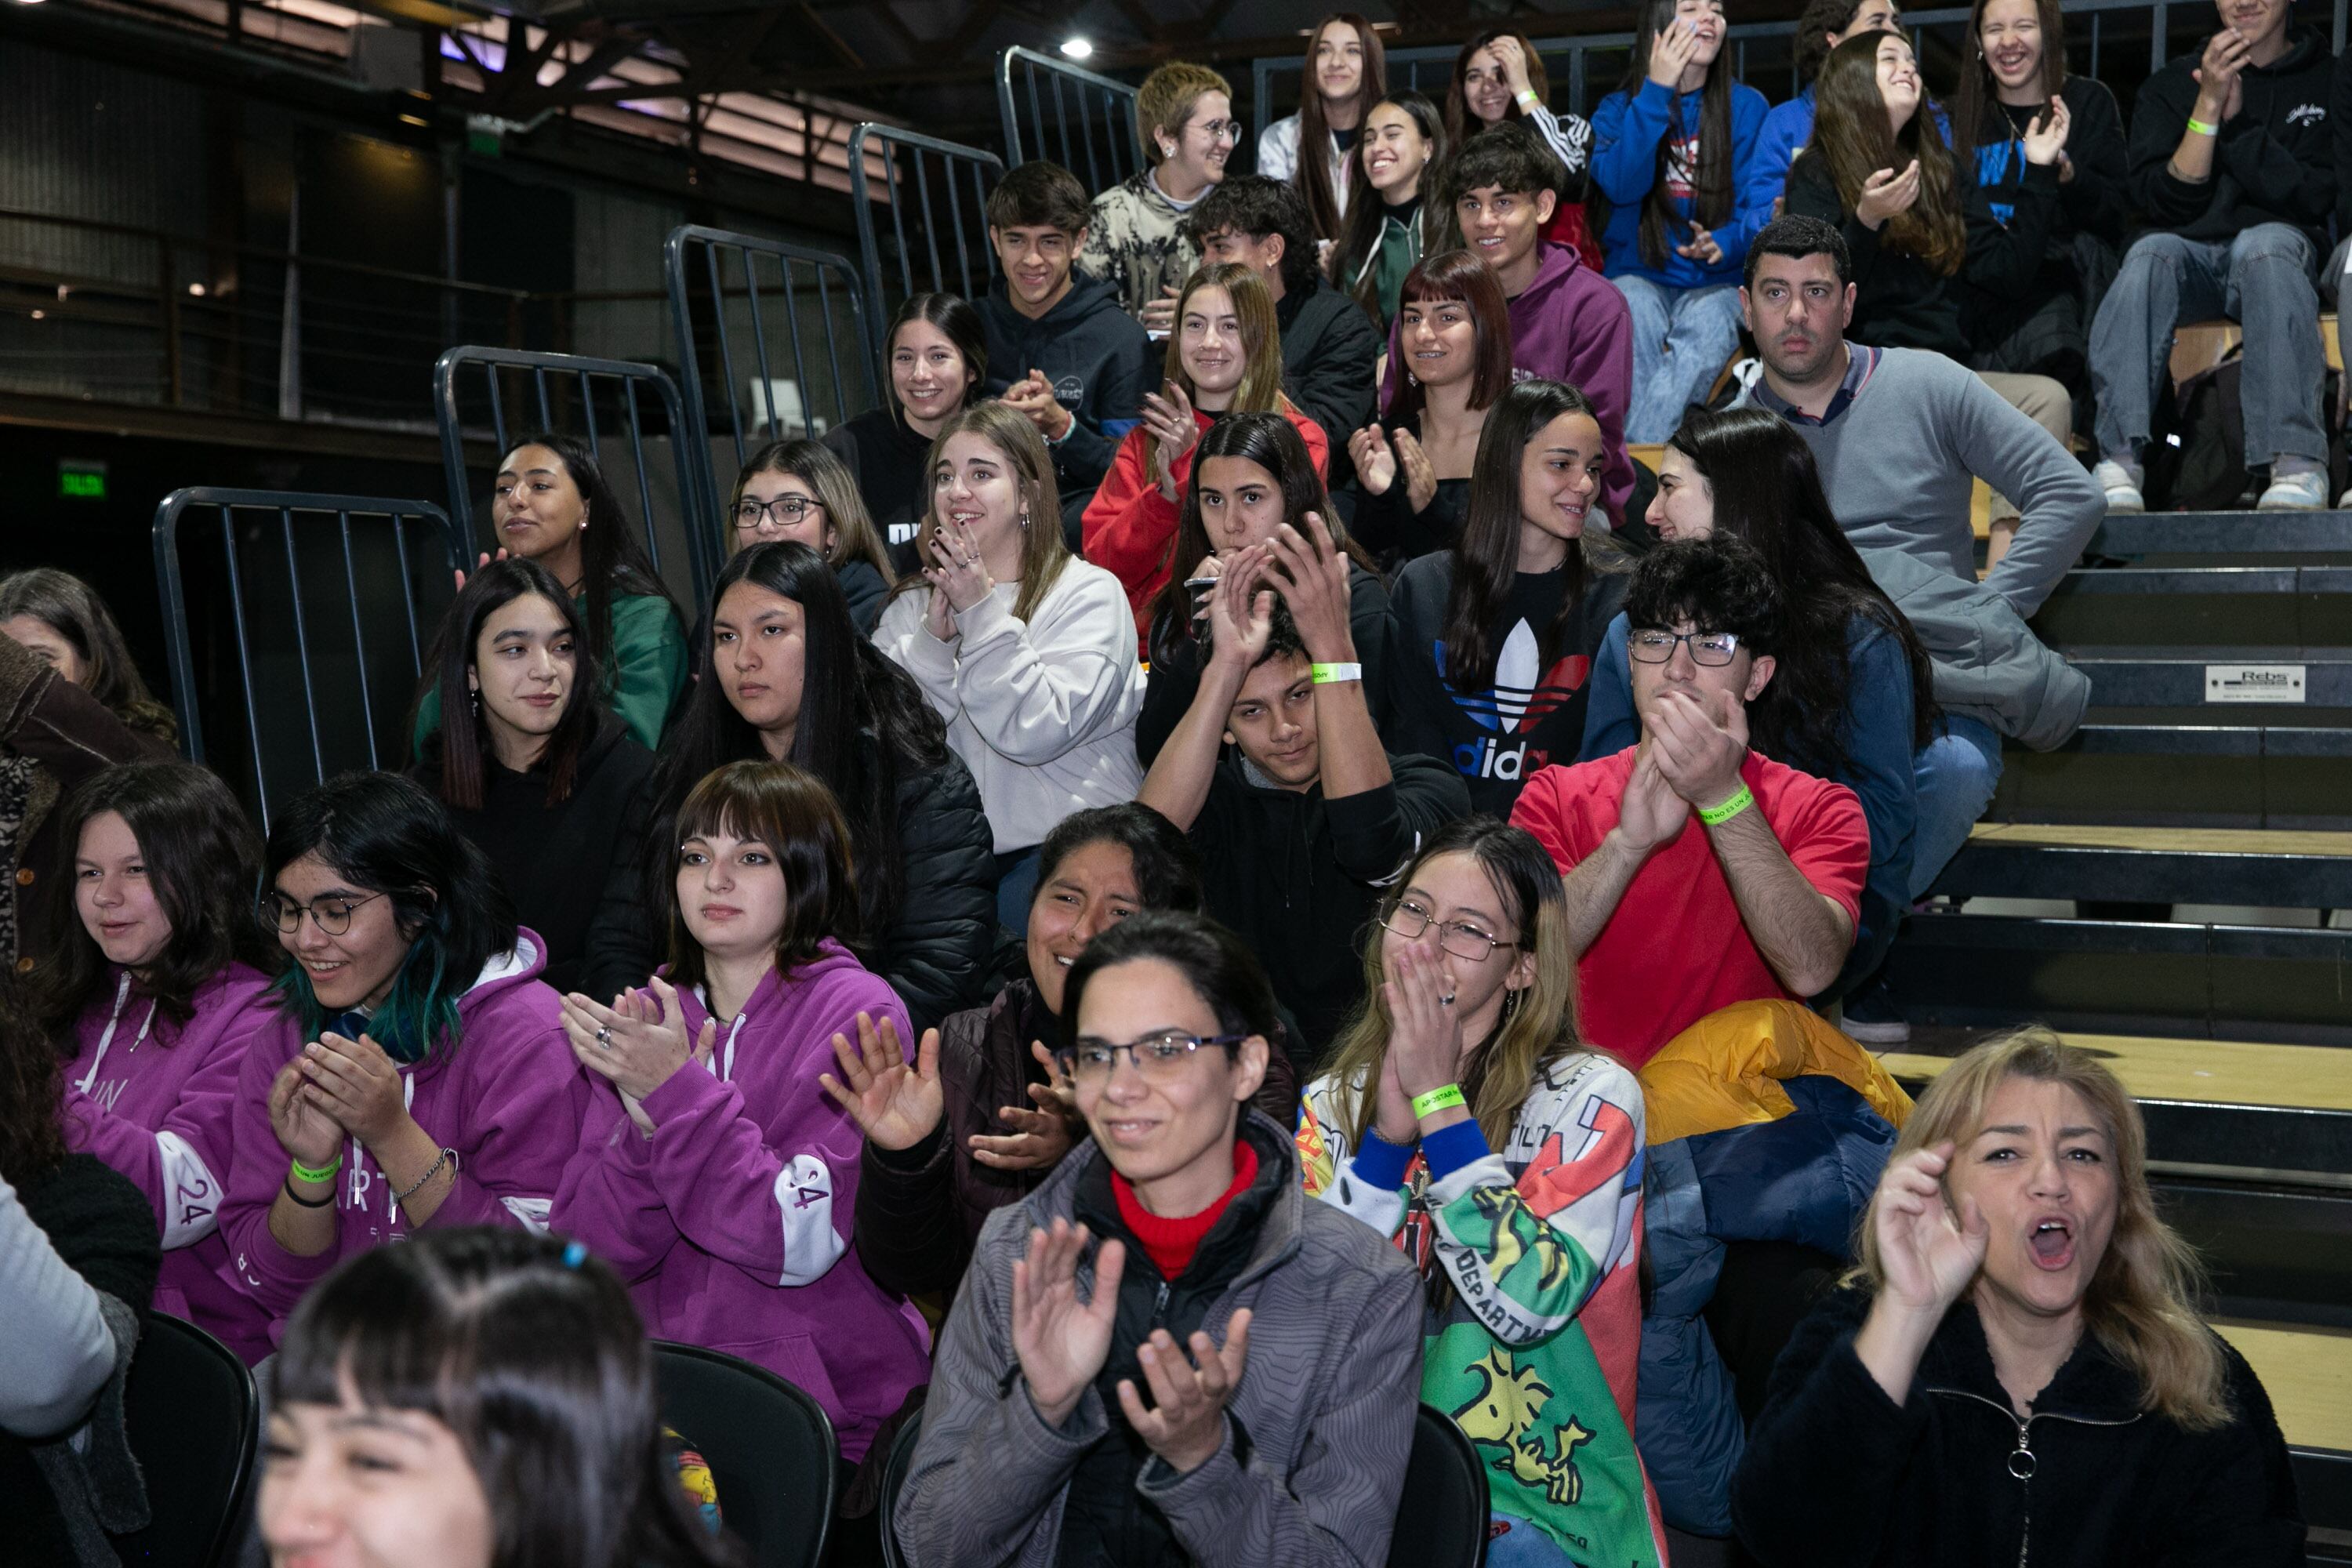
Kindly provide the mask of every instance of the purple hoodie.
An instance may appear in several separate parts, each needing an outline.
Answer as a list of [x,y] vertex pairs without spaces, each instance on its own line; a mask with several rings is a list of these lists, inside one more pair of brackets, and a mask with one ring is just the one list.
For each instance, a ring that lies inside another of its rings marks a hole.
[[[874,1284],[849,1246],[862,1141],[858,1129],[819,1087],[818,1073],[833,1068],[832,1034],[853,1033],[858,1011],[894,1020],[902,1040],[912,1038],[903,1005],[887,984],[829,938],[814,962],[763,978],[731,1026],[722,1022],[709,1068],[687,1063],[642,1102],[658,1131],[648,1140],[626,1116],[616,1094],[602,1081],[555,1206],[554,1226],[586,1242],[629,1280],[652,1335],[713,1349],[762,1365],[810,1394],[828,1411],[846,1460],[860,1461],[879,1426],[929,1374],[929,1337],[917,1312]],[[679,993],[689,1038],[711,1017],[704,995]]]
[[[1633,468],[1625,451],[1624,430],[1633,374],[1632,327],[1629,307],[1617,289],[1586,267],[1574,247],[1538,241],[1538,268],[1526,289],[1507,303],[1513,337],[1513,380],[1547,378],[1564,382],[1582,391],[1593,405],[1610,456],[1601,495],[1612,522],[1622,526],[1633,489]],[[1406,363],[1401,346],[1402,312],[1389,331],[1389,374]],[[1383,383],[1380,407],[1386,409],[1390,387]],[[1344,446],[1345,437],[1334,436],[1334,443]]]
[[268,1314],[234,1283],[227,1247],[217,1226],[231,1152],[239,1072],[249,1042],[276,1018],[268,1001],[269,977],[242,963],[231,963],[196,989],[188,1023],[175,1029],[152,999],[133,995],[129,972],[110,966],[108,984],[74,1025],[79,1049],[66,1070],[65,1119],[69,1147],[96,1156],[137,1184],[153,1206],[164,1251],[154,1299],[155,1309],[198,1324],[251,1363],[269,1352]]
[[[588,1085],[561,1026],[559,995],[536,978],[544,967],[542,941],[526,928],[512,951],[495,956],[458,1002],[459,1037],[424,1063],[400,1068],[411,1115],[427,1133],[458,1156],[454,1187],[432,1217],[434,1226],[501,1224],[541,1230],[588,1101]],[[289,1253],[268,1231],[268,1214],[289,1173],[289,1158],[268,1122],[268,1096],[276,1073],[308,1043],[297,1019],[278,1010],[247,1054],[237,1089],[236,1148],[220,1223],[239,1280],[270,1315],[273,1342],[300,1297],[341,1259],[406,1235],[405,1217],[393,1203],[394,1189],[358,1140],[349,1140],[337,1189],[337,1244],[315,1258]]]

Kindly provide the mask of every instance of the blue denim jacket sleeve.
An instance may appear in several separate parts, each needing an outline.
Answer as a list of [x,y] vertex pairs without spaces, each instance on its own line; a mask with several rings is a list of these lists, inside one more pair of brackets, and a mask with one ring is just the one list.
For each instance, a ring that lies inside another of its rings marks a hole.
[[1622,612],[1612,620],[1602,636],[1590,672],[1585,724],[1578,761],[1589,761],[1613,754],[1639,742],[1641,728],[1633,708],[1627,646],[1630,620]]

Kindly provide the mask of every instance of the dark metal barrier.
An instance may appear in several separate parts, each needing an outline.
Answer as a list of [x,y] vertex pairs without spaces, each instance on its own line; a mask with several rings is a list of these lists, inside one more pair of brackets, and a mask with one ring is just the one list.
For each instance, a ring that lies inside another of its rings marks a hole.
[[1099,193],[1144,168],[1144,155],[1136,121],[1137,88],[1024,47],[1013,47],[999,54],[996,72],[1000,118],[1009,167],[1032,159],[1051,159],[1076,175],[1090,192]]
[[463,531],[441,508],[418,500],[193,487],[173,492],[157,508],[153,544],[174,702],[184,753],[216,768],[268,826],[272,803],[344,770],[402,766],[408,755],[407,716],[425,648],[454,592],[453,572],[468,560]]
[[468,346],[446,349],[435,367],[436,406],[446,476],[450,515],[477,550],[498,549],[486,506],[478,514],[476,480],[468,476],[467,441],[489,443],[490,471],[481,475],[481,495],[487,496],[490,475],[513,441],[536,431],[573,435],[589,442],[612,489],[625,507],[634,500],[645,546],[659,576],[682,605],[702,604],[721,563],[721,544],[707,436],[688,419],[678,385],[665,370],[650,363]]
[[[714,519],[733,476],[760,439],[821,433],[880,403],[877,353],[855,264],[842,255],[739,233],[687,225],[672,231],[665,246],[665,277],[681,354],[680,385],[687,427],[709,437],[712,489],[705,502]],[[719,407],[726,417],[714,430],[711,415]]]
[[[992,153],[872,121],[856,125],[849,139],[852,192],[874,342],[878,347],[890,310],[915,292],[939,290],[977,300],[998,271],[995,254],[988,237],[985,213],[986,192],[1004,172],[1005,163]],[[893,247],[886,266],[868,164],[880,163]]]

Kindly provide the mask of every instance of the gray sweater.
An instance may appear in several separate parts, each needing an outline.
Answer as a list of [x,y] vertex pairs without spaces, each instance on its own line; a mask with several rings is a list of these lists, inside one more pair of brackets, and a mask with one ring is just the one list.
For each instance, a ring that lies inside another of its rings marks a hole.
[[[1234,1310],[1251,1308],[1247,1364],[1228,1405],[1226,1442],[1213,1459],[1181,1476],[1156,1458],[1143,1469],[1137,1489],[1167,1520],[1190,1559],[1204,1568],[1358,1568],[1384,1561],[1404,1476],[1421,1379],[1423,1310],[1419,1276],[1385,1236],[1305,1195],[1286,1131],[1258,1111],[1245,1112],[1283,1154],[1282,1187],[1261,1223],[1253,1255],[1201,1325],[1221,1345]],[[986,1563],[1046,1568],[1057,1560],[1068,1483],[1087,1450],[1111,1435],[1111,1415],[1092,1386],[1062,1427],[1049,1427],[1032,1402],[1012,1343],[1011,1271],[1034,1227],[1075,1215],[1078,1180],[1102,1156],[1091,1140],[1078,1145],[1033,1194],[991,1216],[941,1335],[921,1431],[894,1520],[914,1568]],[[1090,1300],[1094,1283],[1092,1250],[1081,1262],[1077,1287]]]
[[[2014,543],[1984,584],[2029,618],[2076,562],[2105,513],[2104,499],[2078,461],[2033,421],[2000,398],[1971,372],[1942,354],[1920,349],[1886,349],[1847,407],[1827,425],[1791,421],[1816,458],[1832,512],[1857,548],[1904,550],[1961,578],[1976,580],[1970,516],[1972,479],[1979,478],[2017,504],[2021,515]],[[1759,378],[1746,398],[1784,416],[1790,408]]]

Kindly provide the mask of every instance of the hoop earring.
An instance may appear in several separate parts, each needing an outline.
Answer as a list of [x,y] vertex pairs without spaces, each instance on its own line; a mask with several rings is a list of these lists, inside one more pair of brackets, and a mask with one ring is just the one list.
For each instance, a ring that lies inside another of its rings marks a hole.
[[1030,526],[1030,511],[1025,505],[1020,518],[1020,526],[1025,530]]

